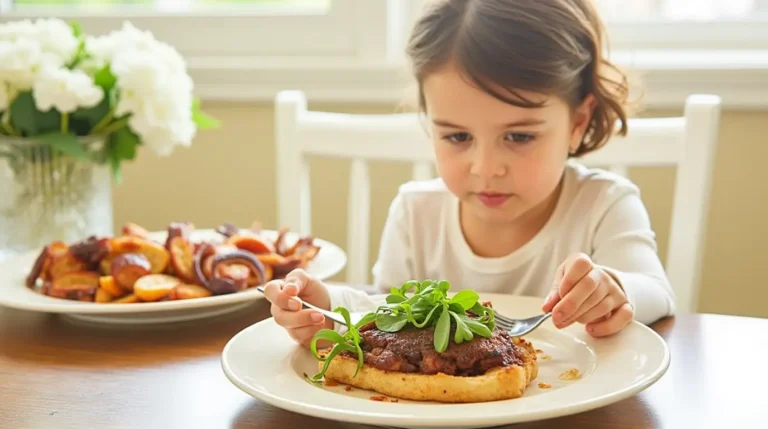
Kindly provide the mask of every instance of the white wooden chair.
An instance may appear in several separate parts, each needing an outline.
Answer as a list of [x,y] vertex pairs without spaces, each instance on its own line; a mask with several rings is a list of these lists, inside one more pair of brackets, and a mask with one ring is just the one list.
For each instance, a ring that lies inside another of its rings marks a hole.
[[[351,165],[348,211],[348,260],[347,283],[362,285],[369,283],[370,187],[368,169],[368,160],[387,160],[413,163],[413,179],[428,179],[432,176],[433,153],[419,115],[412,113],[390,114],[351,114],[308,111],[305,95],[297,91],[282,91],[276,97],[276,127],[278,223],[304,234],[311,234],[310,185],[307,154],[350,159]],[[625,175],[631,166],[677,166],[677,175],[666,269],[675,292],[679,312],[696,312],[712,177],[712,164],[718,135],[721,101],[719,97],[708,95],[693,95],[686,100],[684,116],[672,118],[634,118],[630,120],[630,132],[627,137],[617,138],[604,148],[582,159],[583,164],[606,166],[615,172]]]

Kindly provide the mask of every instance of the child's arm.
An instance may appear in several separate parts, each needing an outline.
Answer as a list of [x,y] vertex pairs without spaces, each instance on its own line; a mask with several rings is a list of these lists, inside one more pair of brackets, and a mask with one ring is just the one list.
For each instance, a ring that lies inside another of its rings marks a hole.
[[615,278],[626,294],[627,298],[634,309],[635,319],[646,325],[675,312],[674,295],[665,272],[657,253],[657,246],[647,211],[637,193],[628,193],[614,202],[598,223],[593,243],[592,260]]
[[[407,226],[406,208],[401,195],[397,195],[392,202],[389,209],[388,216],[383,229],[377,260],[373,269],[373,283],[379,293],[388,294],[392,285],[398,286],[412,279],[410,256],[411,254]],[[366,293],[349,287],[327,285],[332,309],[342,306],[346,308],[351,312],[365,312],[375,310],[379,303]]]

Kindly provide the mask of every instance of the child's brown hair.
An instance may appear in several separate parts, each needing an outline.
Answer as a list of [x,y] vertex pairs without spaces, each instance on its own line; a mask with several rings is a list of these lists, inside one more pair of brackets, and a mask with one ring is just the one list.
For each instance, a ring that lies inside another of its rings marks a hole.
[[537,107],[541,105],[522,96],[518,90],[557,95],[574,108],[590,93],[595,97],[596,104],[584,139],[572,156],[582,155],[601,147],[612,135],[618,120],[618,134],[625,135],[627,131],[627,110],[628,85],[626,76],[603,56],[604,27],[591,0],[439,0],[431,2],[423,15],[416,23],[410,38],[407,49],[419,87],[419,106],[425,111],[424,98],[421,84],[426,75],[454,61],[476,86],[500,100],[520,107]]

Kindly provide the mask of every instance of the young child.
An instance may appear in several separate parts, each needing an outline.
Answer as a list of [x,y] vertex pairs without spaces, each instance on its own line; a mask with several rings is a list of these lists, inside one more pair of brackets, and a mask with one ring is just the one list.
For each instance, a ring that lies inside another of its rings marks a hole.
[[[647,324],[674,312],[674,296],[659,259],[649,217],[635,185],[620,176],[579,165],[573,158],[601,149],[615,130],[621,135],[627,132],[627,80],[603,55],[603,29],[594,5],[588,0],[443,0],[434,2],[414,27],[407,50],[419,88],[421,110],[428,116],[440,179],[403,184],[390,207],[374,272],[374,283],[384,292],[411,279],[449,280],[453,289],[470,288],[479,291],[543,297],[542,311],[552,311],[554,326],[562,328],[578,322],[582,324],[596,338],[617,333],[634,319]],[[266,286],[274,318],[297,342],[307,345],[317,330],[334,326],[316,311],[304,310],[289,296],[296,296],[328,310],[342,305],[352,311],[372,311],[377,305],[365,293],[345,287],[327,286],[299,270]]]

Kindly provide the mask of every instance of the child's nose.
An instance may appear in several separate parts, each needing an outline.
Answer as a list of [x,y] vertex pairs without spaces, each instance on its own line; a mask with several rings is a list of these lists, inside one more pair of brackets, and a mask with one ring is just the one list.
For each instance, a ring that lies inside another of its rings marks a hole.
[[477,176],[485,178],[503,176],[505,173],[505,169],[503,157],[500,153],[492,148],[488,148],[478,147],[474,154],[472,162],[471,173]]

